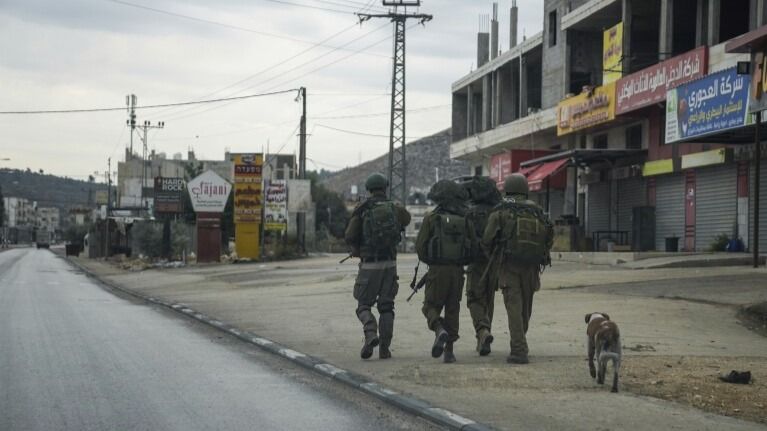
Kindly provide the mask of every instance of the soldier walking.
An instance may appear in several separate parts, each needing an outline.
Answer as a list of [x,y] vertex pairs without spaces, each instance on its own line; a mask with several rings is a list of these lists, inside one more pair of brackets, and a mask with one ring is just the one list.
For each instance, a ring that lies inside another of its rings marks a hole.
[[529,188],[526,178],[520,174],[514,174],[504,180],[505,197],[490,216],[482,240],[482,246],[490,252],[491,261],[498,261],[498,287],[503,293],[505,307],[507,312],[510,337],[510,353],[506,362],[517,364],[525,364],[529,362],[526,335],[532,311],[534,293],[540,289],[540,270],[551,262],[549,253],[553,243],[553,227],[549,218],[538,205],[528,199]]
[[[489,255],[480,249],[473,261],[468,265],[466,289],[467,304],[476,334],[477,342],[476,350],[480,356],[487,356],[491,351],[491,344],[493,340],[491,330],[494,308],[494,300],[497,287],[497,268],[491,268]],[[487,177],[476,176],[464,184],[469,194],[469,208],[467,215],[474,225],[477,239],[482,237],[487,224],[488,217],[494,208],[501,200],[501,195],[494,181]]]
[[445,363],[451,363],[456,361],[453,349],[454,342],[458,339],[460,302],[464,283],[464,274],[463,265],[469,263],[478,246],[473,225],[465,216],[468,195],[465,189],[453,181],[441,180],[433,185],[428,196],[438,206],[425,216],[416,241],[416,249],[419,259],[429,265],[426,276],[425,297],[422,311],[427,320],[428,328],[435,332],[435,340],[432,346],[431,355],[435,358],[442,356]]
[[[363,326],[364,340],[360,355],[362,359],[370,359],[375,348],[380,344],[379,359],[387,359],[391,357],[390,347],[393,335],[394,317],[394,302],[398,289],[398,279],[396,265],[396,252],[403,231],[410,222],[411,217],[404,207],[385,198],[388,181],[382,174],[374,173],[367,178],[365,186],[370,195],[368,199],[356,207],[345,231],[345,240],[351,249],[351,255],[361,259],[353,294],[358,303],[356,314]],[[376,303],[379,315],[378,323],[371,309]]]

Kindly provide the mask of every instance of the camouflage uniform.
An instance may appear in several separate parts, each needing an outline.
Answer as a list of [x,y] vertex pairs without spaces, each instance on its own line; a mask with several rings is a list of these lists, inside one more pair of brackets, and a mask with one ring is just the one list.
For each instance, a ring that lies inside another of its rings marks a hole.
[[[491,266],[488,256],[484,253],[480,253],[474,261],[468,266],[466,288],[467,306],[471,315],[478,342],[477,349],[485,355],[489,353],[489,343],[487,351],[481,351],[482,345],[490,334],[494,310],[495,291],[497,287],[497,268]],[[472,206],[467,214],[475,224],[478,234],[478,238],[482,238],[487,222],[487,218],[494,206],[486,203],[479,203]]]
[[[457,264],[430,264],[426,275],[425,296],[422,312],[426,318],[428,328],[436,333],[435,343],[432,349],[432,357],[440,357],[444,353],[444,362],[454,362],[453,344],[459,337],[459,321],[460,303],[464,281],[464,272],[463,265]],[[416,250],[421,260],[428,255],[428,242],[433,233],[434,214],[438,213],[465,216],[465,207],[463,202],[441,203],[435,211],[425,215],[416,240]],[[470,221],[467,221],[472,232],[474,228]],[[441,316],[444,309],[444,317]]]
[[[351,247],[353,256],[361,258],[358,274],[355,283],[353,294],[358,303],[356,314],[362,325],[366,340],[366,346],[373,340],[378,344],[377,336],[380,330],[381,355],[388,357],[388,351],[393,335],[394,313],[394,301],[398,291],[398,280],[396,264],[396,248],[392,248],[386,255],[376,255],[368,250],[372,249],[362,234],[362,214],[366,206],[371,202],[386,200],[383,191],[375,191],[373,196],[356,207],[345,231],[345,241]],[[410,223],[410,214],[400,205],[395,203],[397,221],[403,229]],[[380,328],[372,311],[372,307],[377,304],[380,321]]]
[[[514,363],[527,363],[528,349],[526,335],[531,317],[534,293],[540,289],[540,265],[521,264],[513,262],[510,256],[499,253],[497,286],[503,293],[505,307],[507,312],[510,338],[510,353],[508,361]],[[501,211],[495,211],[490,216],[482,240],[482,247],[491,255],[498,245],[495,240],[503,236],[504,225],[501,219]],[[506,200],[520,204],[530,206],[542,211],[536,203],[528,200],[525,194],[512,194],[507,196]],[[550,249],[553,242],[553,229],[548,221],[549,231],[547,235],[547,249]]]

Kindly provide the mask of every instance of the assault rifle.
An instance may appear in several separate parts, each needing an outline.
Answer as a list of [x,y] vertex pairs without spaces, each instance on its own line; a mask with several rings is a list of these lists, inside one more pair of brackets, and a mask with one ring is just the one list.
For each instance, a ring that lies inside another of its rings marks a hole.
[[419,268],[420,264],[420,260],[419,260],[415,269],[414,277],[411,282],[410,287],[413,291],[409,297],[407,298],[406,302],[409,302],[416,293],[425,285],[426,281],[426,275],[422,276],[422,278],[416,283]]

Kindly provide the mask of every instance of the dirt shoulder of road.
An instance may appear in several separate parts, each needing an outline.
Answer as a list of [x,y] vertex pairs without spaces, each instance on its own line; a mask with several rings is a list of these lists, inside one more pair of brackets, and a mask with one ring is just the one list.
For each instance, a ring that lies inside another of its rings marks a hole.
[[[767,344],[761,336],[745,328],[737,319],[737,306],[669,299],[657,294],[664,282],[695,292],[694,286],[715,276],[727,275],[731,281],[720,288],[731,289],[743,273],[753,281],[755,274],[731,268],[673,269],[642,271],[560,264],[543,274],[543,288],[536,297],[530,332],[531,365],[510,367],[504,360],[508,349],[508,332],[501,294],[496,296],[495,341],[490,357],[478,357],[474,350],[474,338],[468,311],[461,306],[461,338],[455,346],[459,362],[450,366],[428,357],[432,339],[420,311],[420,294],[410,303],[398,300],[392,361],[361,361],[358,356],[362,329],[354,315],[355,301],[350,297],[357,265],[338,265],[336,256],[289,262],[240,265],[217,265],[131,272],[102,261],[78,260],[82,264],[108,281],[140,293],[183,304],[221,320],[368,377],[384,385],[427,400],[465,416],[503,430],[518,427],[578,429],[615,428],[615,412],[621,412],[620,427],[642,429],[760,429],[767,421],[767,412],[758,400],[767,398],[764,382],[767,365]],[[609,394],[609,389],[595,384],[589,376],[585,360],[585,329],[583,314],[595,311],[608,311],[620,324],[625,347],[620,394]],[[751,370],[755,377],[752,385],[733,385],[720,382],[716,376],[734,370]],[[400,299],[405,295],[415,261],[404,255],[400,262]],[[564,288],[594,284],[603,288]],[[611,286],[622,282],[620,290]]]

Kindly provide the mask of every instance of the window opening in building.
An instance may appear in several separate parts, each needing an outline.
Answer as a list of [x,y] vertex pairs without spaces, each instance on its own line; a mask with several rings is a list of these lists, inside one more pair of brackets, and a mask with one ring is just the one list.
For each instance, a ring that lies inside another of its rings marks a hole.
[[750,0],[729,0],[726,2],[721,2],[720,14],[720,42],[724,42],[738,36],[748,32],[749,30],[750,16],[749,12],[750,8]]
[[548,19],[549,27],[549,46],[551,47],[556,46],[557,42],[557,11],[555,10],[549,13],[549,21]]
[[626,149],[642,149],[642,124],[629,127],[626,130]]
[[475,166],[474,173],[475,176],[481,176],[483,173],[483,169],[481,165],[477,165],[479,166]]
[[604,134],[600,135],[595,135],[593,138],[593,149],[607,149],[608,147],[608,138],[607,134]]

